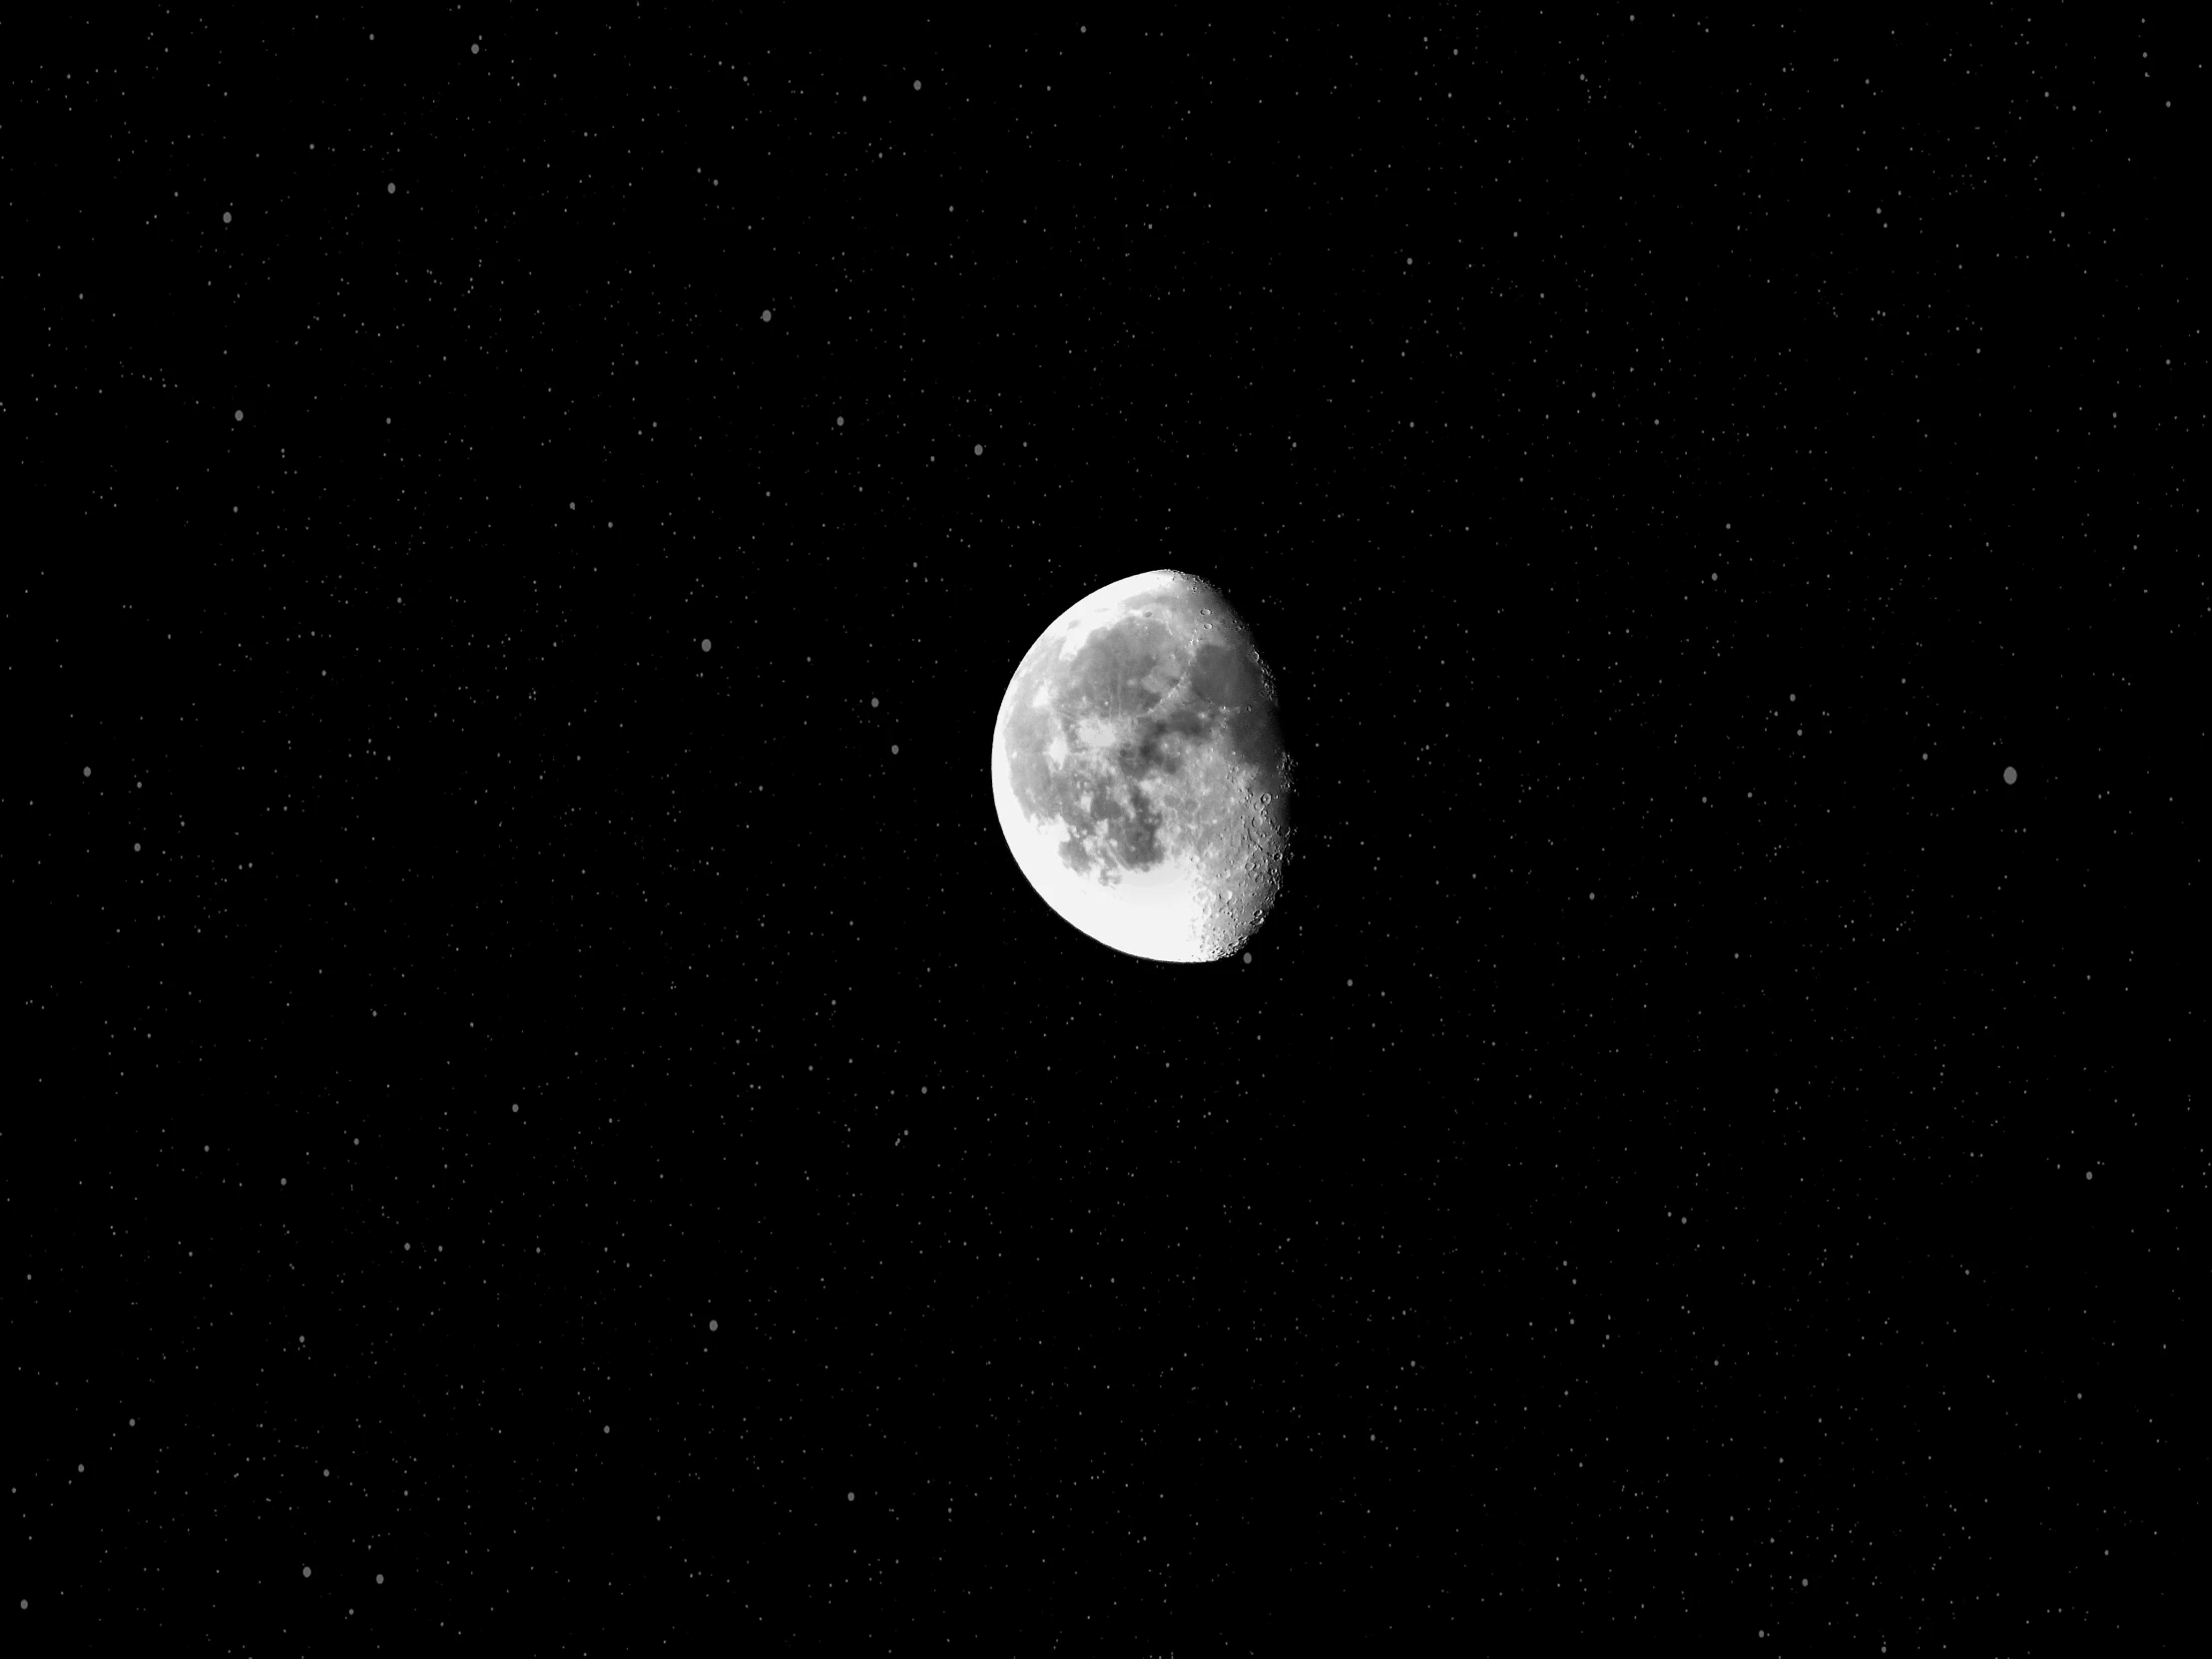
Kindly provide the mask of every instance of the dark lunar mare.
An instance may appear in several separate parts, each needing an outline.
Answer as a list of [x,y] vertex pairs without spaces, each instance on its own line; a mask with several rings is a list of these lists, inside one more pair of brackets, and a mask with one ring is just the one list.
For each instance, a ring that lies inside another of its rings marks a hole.
[[[1094,632],[1058,676],[1057,640],[1042,642],[1015,686],[1005,734],[1012,794],[1023,816],[1036,823],[1057,820],[1069,829],[1059,855],[1077,873],[1108,881],[1118,878],[1114,866],[1140,873],[1158,868],[1171,854],[1171,834],[1200,832],[1235,810],[1235,802],[1209,800],[1174,825],[1164,801],[1199,753],[1218,745],[1252,788],[1269,794],[1271,811],[1279,817],[1285,796],[1280,733],[1264,677],[1247,654],[1210,638],[1190,643],[1188,620],[1173,600],[1139,601],[1121,619]],[[1056,769],[1050,752],[1056,737],[1066,743],[1066,757]],[[1048,688],[1048,707],[1034,706],[1039,687]]]

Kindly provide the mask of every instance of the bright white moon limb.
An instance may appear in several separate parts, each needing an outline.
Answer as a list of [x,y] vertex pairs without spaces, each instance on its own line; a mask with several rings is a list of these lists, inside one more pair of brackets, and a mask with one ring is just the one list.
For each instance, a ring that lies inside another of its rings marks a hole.
[[1061,615],[1027,653],[1002,700],[990,754],[994,804],[1014,860],[1040,896],[1078,930],[1126,954],[1164,961],[1209,961],[1238,949],[1265,916],[1279,889],[1288,836],[1292,764],[1282,748],[1273,680],[1223,600],[1205,583],[1183,573],[1155,570],[1108,585]]

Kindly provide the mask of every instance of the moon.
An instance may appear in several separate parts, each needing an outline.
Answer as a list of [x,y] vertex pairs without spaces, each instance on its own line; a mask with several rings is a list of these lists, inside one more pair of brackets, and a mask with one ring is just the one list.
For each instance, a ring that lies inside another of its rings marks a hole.
[[1040,898],[1080,932],[1124,954],[1167,962],[1206,962],[1234,952],[1256,931],[1279,896],[1291,832],[1292,761],[1284,748],[1276,683],[1247,630],[1212,585],[1182,572],[1160,569],[1109,583],[1061,614],[1029,648],[1007,687],[994,728],[990,764],[995,810],[1014,861]]

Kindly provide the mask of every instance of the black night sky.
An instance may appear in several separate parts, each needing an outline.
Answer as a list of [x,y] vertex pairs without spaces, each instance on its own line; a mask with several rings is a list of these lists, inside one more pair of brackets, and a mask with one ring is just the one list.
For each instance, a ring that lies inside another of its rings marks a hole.
[[[1207,1654],[1698,1651],[1785,1654],[2153,1652],[2197,1573],[2205,1449],[2183,1356],[2202,1306],[2199,938],[2203,649],[2202,65],[2167,27],[2080,5],[1805,27],[1659,9],[1294,13],[1284,25],[1055,19],[1031,27],[634,12],[582,23],[488,7],[410,18],[11,25],[7,104],[5,664],[19,755],[0,796],[14,1015],[0,1154],[9,1236],[8,1652]],[[1040,631],[1102,585],[1165,566],[1217,585],[1279,678],[1298,809],[1283,896],[1245,951],[1201,967],[1120,956],[1054,914],[1009,855],[986,768],[1000,695]]]

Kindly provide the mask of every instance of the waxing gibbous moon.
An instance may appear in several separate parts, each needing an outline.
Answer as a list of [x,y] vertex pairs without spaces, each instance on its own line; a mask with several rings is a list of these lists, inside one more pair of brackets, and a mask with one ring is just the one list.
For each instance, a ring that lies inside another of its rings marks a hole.
[[1291,831],[1292,762],[1284,746],[1276,683],[1248,632],[1216,589],[1193,575],[1161,569],[1108,584],[1066,610],[1039,635],[1012,676],[994,725],[990,764],[994,803],[1013,860],[1040,899],[1078,930],[1119,952],[1160,961],[1205,962],[1234,952],[1257,930],[1279,895]]

